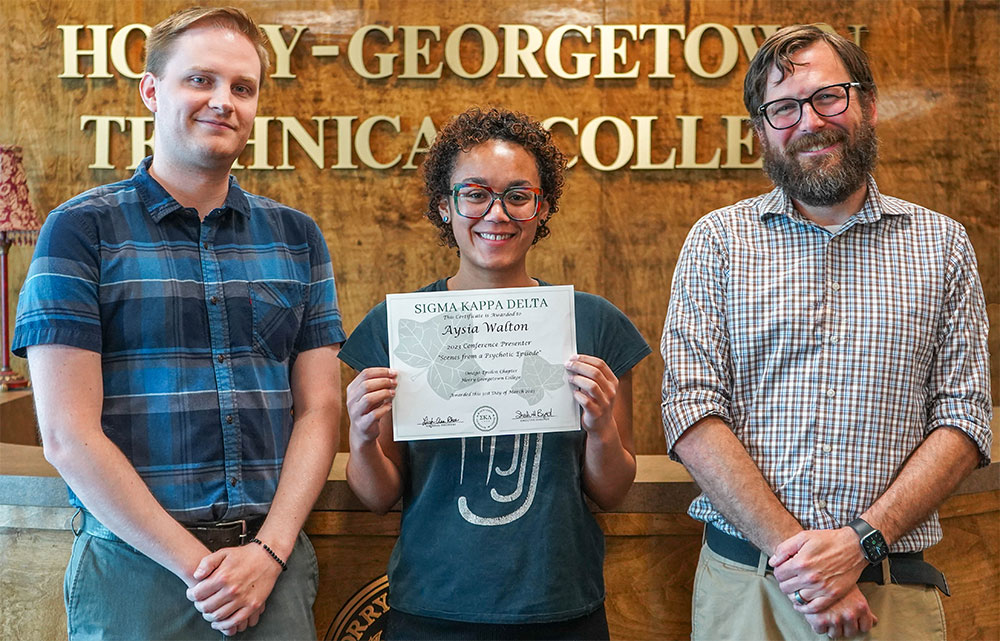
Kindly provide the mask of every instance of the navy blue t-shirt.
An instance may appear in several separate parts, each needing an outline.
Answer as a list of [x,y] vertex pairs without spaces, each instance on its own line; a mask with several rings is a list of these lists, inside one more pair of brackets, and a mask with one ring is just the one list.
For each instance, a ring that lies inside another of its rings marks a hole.
[[[586,433],[582,431],[418,441],[397,443],[407,460],[409,475],[404,484],[401,532],[389,563],[389,606],[409,614],[476,623],[530,623],[565,620],[585,615],[596,609],[604,600],[603,565],[605,540],[584,499],[581,475]],[[630,320],[611,303],[598,296],[575,292],[577,352],[602,358],[619,378],[652,351]],[[387,320],[384,301],[370,311],[343,346],[339,357],[356,370],[389,366]],[[419,291],[446,291],[446,278]]]

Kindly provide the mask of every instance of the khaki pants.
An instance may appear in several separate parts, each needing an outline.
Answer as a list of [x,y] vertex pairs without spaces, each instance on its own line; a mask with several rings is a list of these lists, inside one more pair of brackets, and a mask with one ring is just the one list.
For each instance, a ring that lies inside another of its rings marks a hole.
[[[773,574],[753,568],[725,559],[703,545],[695,577],[692,614],[692,641],[753,640],[828,640],[826,636],[814,633],[802,614],[795,611],[789,598],[781,592]],[[866,583],[859,586],[880,622],[868,633],[855,638],[875,641],[886,640],[945,640],[945,621],[940,597],[936,588],[927,586]]]

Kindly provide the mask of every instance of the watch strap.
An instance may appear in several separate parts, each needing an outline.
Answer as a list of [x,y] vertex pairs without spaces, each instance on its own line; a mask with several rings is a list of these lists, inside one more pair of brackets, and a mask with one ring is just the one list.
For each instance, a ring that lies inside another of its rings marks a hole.
[[848,524],[848,527],[850,527],[858,534],[859,538],[863,540],[867,535],[877,531],[867,522],[863,519],[859,517]]

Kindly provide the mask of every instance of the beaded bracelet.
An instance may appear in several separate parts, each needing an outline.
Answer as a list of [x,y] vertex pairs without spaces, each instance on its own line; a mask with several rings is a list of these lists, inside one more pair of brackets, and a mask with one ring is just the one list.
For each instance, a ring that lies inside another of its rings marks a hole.
[[282,569],[283,572],[287,570],[287,564],[266,544],[257,538],[255,537],[249,542],[254,543],[259,545],[272,557],[274,561],[278,563]]

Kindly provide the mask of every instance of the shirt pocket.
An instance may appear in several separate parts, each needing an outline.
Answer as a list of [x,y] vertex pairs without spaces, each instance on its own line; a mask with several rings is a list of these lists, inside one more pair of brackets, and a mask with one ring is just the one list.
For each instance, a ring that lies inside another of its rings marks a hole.
[[300,329],[304,311],[306,291],[306,285],[300,282],[288,281],[261,281],[249,283],[249,288],[252,311],[253,332],[252,343],[254,352],[278,361],[285,361],[292,352]]

